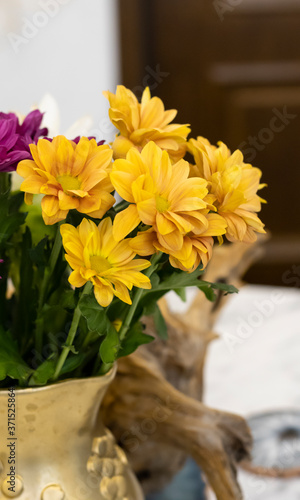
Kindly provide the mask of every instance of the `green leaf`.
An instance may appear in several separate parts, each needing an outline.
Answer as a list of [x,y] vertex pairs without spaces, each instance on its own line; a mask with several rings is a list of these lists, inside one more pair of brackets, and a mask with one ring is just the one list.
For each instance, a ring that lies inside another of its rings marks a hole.
[[142,316],[145,315],[145,316],[154,314],[157,303],[160,298],[164,295],[165,295],[166,291],[162,290],[158,291],[153,291],[150,293],[146,292],[142,297],[137,311],[136,320]]
[[2,193],[0,197],[0,246],[9,240],[9,239],[19,228],[25,221],[27,213],[23,213],[19,212],[20,200],[19,194],[18,196],[10,195],[9,190],[5,193]]
[[106,314],[106,309],[100,306],[93,295],[84,295],[81,299],[79,304],[80,310],[82,314],[85,318],[87,322],[88,328],[91,331],[96,331],[100,335],[105,335],[106,332],[110,324],[110,322]]
[[117,358],[118,353],[120,346],[119,336],[113,325],[110,324],[105,338],[101,344],[99,352],[101,358],[104,363],[113,363]]
[[96,332],[101,336],[105,335],[105,337],[101,344],[99,352],[101,358],[104,363],[113,363],[117,357],[120,345],[119,336],[109,319],[107,315],[107,310],[100,306],[93,295],[84,295],[79,304],[80,310],[85,319],[86,319],[89,331]]
[[34,289],[34,271],[32,262],[29,257],[29,253],[32,243],[31,232],[27,226],[22,236],[21,246],[22,250],[19,274],[20,279],[19,286],[19,294],[15,316],[15,321],[13,329],[14,336],[20,339],[19,346],[25,345],[32,334],[36,313],[37,294]]
[[185,288],[189,286],[199,286],[199,276],[203,273],[202,269],[198,268],[193,273],[187,273],[182,271],[174,272],[170,275],[165,278],[162,278],[160,282],[152,283],[152,289],[144,292],[141,302],[141,305],[144,307],[149,304],[149,300],[158,300],[170,290],[177,290],[177,294],[180,289]]
[[68,315],[62,304],[56,305],[50,305],[47,303],[45,303],[42,310],[42,319],[45,325],[48,332],[59,333],[63,329],[65,324],[67,320]]
[[21,211],[27,213],[26,224],[30,228],[34,244],[38,244],[42,237],[48,236],[54,239],[56,230],[56,225],[45,225],[43,220],[42,215],[41,203],[37,202],[29,206],[25,204],[21,207]]
[[153,285],[151,290],[144,292],[141,302],[141,306],[151,308],[150,301],[158,300],[170,290],[174,290],[180,297],[184,297],[186,287],[196,287],[204,292],[209,301],[213,301],[217,298],[213,290],[221,290],[227,293],[235,293],[238,291],[234,286],[221,283],[211,283],[207,281],[199,280],[199,278],[203,273],[203,269],[199,267],[191,273],[184,272],[182,271],[174,272],[154,286]]
[[9,215],[11,214],[6,213],[6,215],[0,222],[0,245],[3,245],[17,230],[25,221],[27,213],[20,213]]
[[[240,291],[234,286],[229,284],[218,282],[214,283],[210,283],[211,287],[215,289],[224,291],[225,293],[225,295],[234,293],[238,293]],[[209,282],[204,282],[207,283]]]
[[130,305],[125,303],[121,301],[116,297],[114,297],[114,299],[106,310],[106,312],[107,316],[112,323],[117,319],[120,319],[125,317],[130,307]]
[[86,357],[87,357],[87,353],[79,353],[79,354],[72,356],[70,355],[66,360],[61,370],[60,375],[65,375],[63,374],[69,373],[75,370],[80,366],[82,366],[83,362],[84,362]]
[[16,379],[22,382],[25,382],[31,374],[32,370],[25,362],[21,357],[18,351],[17,345],[15,343],[10,333],[5,331],[0,325],[0,380],[4,380],[7,376],[13,379]]
[[155,297],[151,297],[152,300],[149,300],[146,304],[143,309],[142,315],[145,316],[153,315],[155,312],[157,305],[157,301]]
[[60,304],[62,308],[70,309],[74,309],[76,307],[75,294],[73,290],[64,290],[62,295]]
[[48,240],[48,235],[41,240],[40,239],[39,243],[29,250],[29,254],[32,261],[35,264],[40,268],[45,268],[47,264],[47,260],[45,254],[45,248],[47,244]]
[[49,380],[53,377],[55,370],[56,362],[55,364],[54,355],[53,353],[49,358],[42,363],[34,372],[30,378],[29,383],[30,386],[37,386],[46,385]]
[[155,308],[156,302],[170,290],[176,290],[176,293],[183,295],[184,289],[188,286],[199,286],[199,276],[203,273],[202,269],[199,268],[192,273],[181,272],[183,271],[174,272],[170,275],[165,278],[162,278],[160,282],[158,279],[158,275],[154,276],[153,282],[151,276],[152,289],[148,291],[145,291],[143,295],[139,305],[140,307],[137,316],[139,317],[143,314],[152,314]]
[[154,311],[153,317],[156,330],[156,331],[158,335],[161,339],[166,340],[168,339],[168,332],[166,323],[158,305],[156,303],[155,313]]
[[174,291],[179,297],[183,302],[186,302],[186,289],[184,288],[176,288],[178,289],[174,289]]
[[197,268],[196,270],[191,273],[181,271],[175,272],[166,278],[162,280],[156,288],[156,290],[173,290],[193,286],[199,286],[199,276],[203,275],[203,271],[201,268]]
[[143,324],[139,321],[129,329],[123,342],[118,354],[118,358],[126,356],[134,352],[139,346],[143,344],[147,344],[153,341],[154,337],[147,334],[143,333]]
[[160,279],[158,274],[154,272],[151,276],[150,280],[151,282],[152,289],[156,289],[158,286],[160,282]]
[[[14,191],[16,192],[11,192],[8,199],[8,204],[9,214],[18,212],[22,205],[24,205],[24,193],[19,191]],[[25,212],[27,212],[28,208],[28,206],[26,206],[26,208]]]
[[205,295],[208,300],[212,302],[214,302],[216,299],[216,295],[213,289],[212,288],[210,283],[199,282],[198,289],[202,291]]

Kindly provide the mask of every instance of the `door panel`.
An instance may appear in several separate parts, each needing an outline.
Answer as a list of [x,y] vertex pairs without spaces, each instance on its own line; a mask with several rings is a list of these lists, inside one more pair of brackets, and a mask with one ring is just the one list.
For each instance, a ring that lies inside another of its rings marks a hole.
[[[178,121],[192,123],[193,136],[204,135],[212,142],[223,140],[232,149],[240,148],[245,153],[245,158],[263,170],[263,181],[269,184],[262,194],[269,202],[263,208],[262,217],[273,237],[266,246],[266,256],[260,265],[255,267],[248,278],[259,282],[283,284],[283,272],[299,262],[300,230],[300,170],[298,148],[300,134],[300,0],[224,0],[220,1],[196,0],[120,0],[120,13],[124,84],[133,89],[141,90],[143,83],[149,83],[153,93],[163,99],[167,108],[179,108]],[[149,68],[156,77],[149,77]]]

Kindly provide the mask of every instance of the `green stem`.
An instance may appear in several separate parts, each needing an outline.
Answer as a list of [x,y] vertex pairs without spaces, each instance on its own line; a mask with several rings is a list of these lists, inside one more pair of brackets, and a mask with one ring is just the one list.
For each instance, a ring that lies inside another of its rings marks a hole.
[[62,240],[60,232],[60,225],[58,225],[56,234],[49,261],[49,263],[45,271],[42,284],[41,291],[39,299],[39,310],[43,306],[49,283],[50,278],[51,279],[62,245]]
[[96,361],[95,361],[92,373],[92,376],[97,376],[99,373],[100,369],[102,365],[102,360],[98,350],[97,358],[96,356]]
[[42,309],[44,305],[46,295],[48,290],[49,284],[50,279],[52,278],[55,266],[62,247],[62,240],[60,232],[60,225],[58,225],[55,238],[50,257],[48,265],[45,270],[42,283],[39,297],[38,306],[36,325],[35,340],[35,347],[38,353],[40,353],[42,349],[43,339],[43,334],[44,324],[42,316]]
[[92,282],[87,282],[83,290],[74,312],[73,318],[68,335],[67,339],[60,356],[58,360],[55,372],[52,380],[55,381],[59,376],[63,366],[67,358],[73,344],[74,339],[76,334],[80,318],[81,318],[80,303],[83,296],[90,293],[92,286]]
[[2,194],[6,194],[9,190],[10,192],[11,184],[11,179],[10,174],[5,172],[1,172],[0,175],[0,193]]
[[93,340],[94,336],[96,339],[96,341],[99,337],[98,333],[96,337],[95,336],[95,332],[89,330],[85,337],[82,343],[81,348],[83,352],[85,349],[89,344],[92,338]]
[[[136,290],[136,292],[133,298],[132,304],[130,307],[126,317],[120,330],[119,335],[120,341],[124,340],[124,339],[131,324],[133,317],[138,306],[140,300],[144,292],[144,289],[140,288]],[[158,262],[162,256],[162,252],[157,253],[159,254],[154,254],[151,259],[151,266],[146,270],[144,274],[150,278],[156,268],[155,266]]]
[[122,200],[122,201],[118,203],[118,204],[113,207],[115,212],[118,213],[123,210],[127,208],[129,206],[129,202],[128,202],[124,200]]

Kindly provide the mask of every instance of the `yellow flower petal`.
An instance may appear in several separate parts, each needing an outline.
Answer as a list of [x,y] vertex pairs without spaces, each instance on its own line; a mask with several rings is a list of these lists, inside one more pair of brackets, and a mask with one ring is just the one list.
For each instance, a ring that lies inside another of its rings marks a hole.
[[112,300],[114,295],[112,289],[106,286],[96,286],[95,284],[94,289],[94,294],[97,301],[102,307],[106,307],[110,304]]
[[114,190],[109,177],[111,165],[112,152],[109,146],[98,146],[94,139],[81,138],[78,145],[62,136],[56,136],[52,142],[41,138],[36,145],[31,145],[31,151],[34,161],[21,162],[18,171],[25,179],[21,187],[25,194],[25,202],[32,203],[32,197],[27,194],[41,194],[45,195],[42,203],[43,217],[46,224],[53,224],[65,218],[69,210],[76,209],[82,213],[90,214],[94,217],[102,217],[107,210],[112,206],[115,200],[110,193]]
[[39,194],[42,186],[43,186],[44,182],[39,176],[35,175],[29,175],[22,183],[20,187],[20,191],[26,192],[32,194]]
[[177,110],[165,110],[163,103],[158,97],[151,98],[150,91],[148,87],[144,90],[141,102],[140,104],[134,94],[123,86],[118,86],[115,94],[108,92],[104,92],[105,97],[107,97],[111,106],[109,112],[110,119],[120,132],[120,136],[117,136],[113,144],[114,159],[124,158],[132,146],[141,149],[150,141],[157,142],[160,146],[168,151],[176,159],[182,158],[186,151],[185,142],[190,129],[188,126],[179,124],[170,124],[177,114]]
[[151,199],[148,199],[141,202],[137,204],[137,210],[140,222],[141,221],[147,225],[154,225],[155,223],[157,210],[156,209],[156,198],[152,197]]
[[[232,154],[225,144],[221,142],[218,143],[218,147],[213,146],[204,138],[198,136],[197,140],[193,139],[190,140],[188,146],[189,151],[194,155],[195,165],[191,166],[191,175],[207,178],[210,193],[214,198],[210,200],[206,199],[208,204],[213,203],[217,212],[225,219],[228,225],[226,233],[227,238],[231,241],[237,240],[247,242],[255,241],[255,237],[254,232],[262,232],[263,225],[255,213],[261,210],[261,198],[256,194],[262,185],[260,183],[261,171],[249,164],[244,163],[242,152],[238,150]],[[211,226],[208,234],[217,235],[213,234],[214,230],[218,231],[220,237],[221,225],[218,230],[217,225]]]
[[112,147],[113,149],[113,156],[116,160],[117,159],[125,158],[128,152],[134,145],[132,141],[125,137],[121,135],[117,136],[113,143]]
[[30,176],[34,174],[34,169],[36,166],[35,162],[31,160],[21,160],[23,161],[19,162],[16,170],[18,174],[22,177],[26,177]]
[[157,213],[156,216],[156,223],[157,229],[160,234],[165,235],[170,233],[177,229],[174,223],[161,213]]
[[117,283],[116,285],[115,283],[114,295],[116,295],[119,299],[128,304],[131,305],[132,303],[128,290],[123,284],[119,283]]
[[[117,215],[115,221],[115,238],[119,232],[118,239],[126,235],[137,226],[139,222],[152,227],[162,236],[170,235],[170,238],[165,238],[163,243],[171,248],[179,249],[183,234],[195,229],[199,231],[203,219],[207,222],[200,210],[209,210],[204,199],[208,193],[206,180],[197,178],[188,178],[189,172],[189,164],[183,160],[172,165],[167,152],[162,150],[153,142],[149,142],[140,153],[133,148],[129,151],[125,160],[116,160],[111,175],[112,182],[116,189],[120,188],[119,194],[132,203],[125,211]],[[122,229],[122,224],[126,226]],[[182,233],[181,237],[178,233]]]
[[55,215],[51,216],[46,215],[46,213],[44,212],[42,212],[42,216],[45,224],[48,225],[52,225],[65,219],[67,215],[68,212],[66,211],[60,210],[56,212]]
[[81,138],[75,148],[74,154],[74,158],[72,171],[74,176],[78,176],[82,171],[88,159],[88,157],[90,150],[90,141],[85,137],[81,137]]
[[130,202],[134,202],[134,198],[131,190],[131,186],[135,179],[134,175],[130,171],[126,172],[120,170],[116,171],[120,164],[120,162],[124,160],[116,160],[112,171],[110,175],[111,182],[118,193],[123,199]]
[[140,219],[137,209],[135,205],[131,205],[121,212],[117,214],[114,220],[113,230],[113,234],[116,241],[119,241],[125,237],[134,229],[139,225]]
[[70,283],[77,287],[83,286],[86,281],[91,281],[94,286],[95,299],[104,307],[108,306],[115,295],[123,301],[130,304],[131,300],[128,292],[133,286],[150,289],[151,285],[150,279],[140,272],[150,266],[150,261],[141,259],[134,259],[136,254],[130,246],[130,239],[118,242],[114,239],[111,219],[107,218],[100,222],[98,226],[91,220],[84,219],[77,229],[68,224],[61,225],[61,232],[63,245],[66,252],[66,259],[73,270],[69,279]]
[[79,269],[75,269],[70,275],[68,279],[71,285],[75,286],[76,287],[81,287],[86,284],[86,280],[82,278],[81,274]]
[[36,150],[37,154],[37,157],[33,156],[38,166],[41,170],[45,170],[48,172],[54,172],[53,175],[57,175],[56,164],[56,153],[54,147],[52,143],[46,139],[39,139]]
[[27,205],[32,205],[33,201],[33,195],[29,193],[25,193],[24,200]]
[[172,232],[172,233],[164,235],[157,233],[157,237],[159,242],[163,247],[169,251],[177,251],[181,249],[183,245],[183,235],[177,230],[176,230]]
[[156,238],[155,232],[151,231],[146,231],[139,233],[136,237],[131,239],[130,244],[131,248],[133,249],[135,253],[141,256],[146,256],[151,255],[156,252],[156,250],[154,246],[154,242]]
[[[58,195],[59,205],[59,209],[68,211],[72,209],[77,209],[79,205],[79,200],[76,198],[68,195],[62,191],[59,191]],[[55,199],[57,199],[56,196]]]
[[53,196],[46,196],[42,199],[41,203],[43,212],[49,217],[51,217],[55,215],[60,209],[59,204],[57,197]]

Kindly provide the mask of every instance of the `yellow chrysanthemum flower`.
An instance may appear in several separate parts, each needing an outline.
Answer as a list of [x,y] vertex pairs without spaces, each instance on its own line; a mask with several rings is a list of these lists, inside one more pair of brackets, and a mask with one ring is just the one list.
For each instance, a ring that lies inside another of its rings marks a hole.
[[145,88],[140,104],[133,92],[121,85],[117,87],[116,95],[108,91],[102,93],[109,100],[110,106],[109,115],[112,122],[120,132],[113,144],[114,158],[125,158],[128,151],[133,146],[141,150],[149,141],[153,141],[160,147],[168,152],[172,161],[176,161],[183,157],[186,151],[186,139],[191,129],[186,124],[184,125],[171,123],[177,114],[177,110],[165,110],[162,100],[157,97],[151,97],[149,88]]
[[157,234],[152,228],[146,232],[141,232],[131,241],[130,245],[139,256],[147,256],[159,251],[169,254],[169,261],[172,266],[188,272],[192,272],[202,263],[204,269],[212,256],[212,250],[214,242],[213,237],[223,235],[226,231],[227,224],[224,218],[217,214],[210,213],[206,215],[207,221],[207,227],[203,226],[202,232],[197,234],[190,232],[183,236],[183,244],[181,249],[177,251],[171,251],[161,245],[157,238]]
[[208,188],[210,193],[214,198],[213,202],[218,213],[224,217],[228,225],[226,236],[231,241],[237,240],[249,243],[254,242],[257,238],[256,233],[265,233],[264,225],[255,212],[260,212],[262,199],[257,195],[257,191],[266,185],[260,183],[261,171],[250,164],[244,163],[241,151],[237,150],[232,154],[225,144],[219,142],[217,147],[211,145],[207,139],[198,136],[197,140],[191,139],[188,146],[189,150],[194,156],[196,164],[191,166],[191,176],[198,176],[205,178],[208,182]]
[[206,209],[206,203],[203,199],[207,196],[206,180],[198,178],[189,178],[189,165],[187,161],[181,160],[172,165],[168,153],[161,150],[155,143],[149,142],[140,153],[132,147],[128,152],[126,159],[115,160],[111,174],[111,182],[121,197],[130,203],[128,208],[116,215],[114,222],[114,235],[117,240],[121,240],[142,222],[146,225],[154,228],[161,245],[170,250],[176,251],[181,249],[183,244],[183,235],[191,231],[200,232],[207,226],[207,220],[201,210]]
[[109,176],[112,158],[112,151],[108,145],[102,145],[98,146],[95,140],[82,137],[78,144],[61,136],[56,136],[51,143],[46,139],[40,139],[37,144],[29,144],[33,160],[23,160],[18,164],[17,173],[26,179],[21,185],[20,190],[25,192],[25,202],[30,205],[34,194],[41,194],[45,195],[42,200],[42,213],[45,224],[49,225],[65,219],[69,210],[73,209],[96,218],[101,218],[115,202],[114,197],[110,194],[113,190]]
[[69,277],[69,282],[76,287],[82,287],[87,281],[91,281],[94,286],[94,292],[96,299],[101,306],[106,307],[111,303],[114,295],[124,302],[132,304],[128,289],[131,290],[133,286],[146,289],[151,289],[150,279],[140,271],[150,267],[150,261],[142,259],[133,259],[137,255],[130,246],[130,238],[119,242],[114,239],[111,219],[107,217],[97,226],[94,222],[84,219],[77,228],[69,224],[63,224],[60,229],[63,243],[66,253],[66,259],[73,270]]

